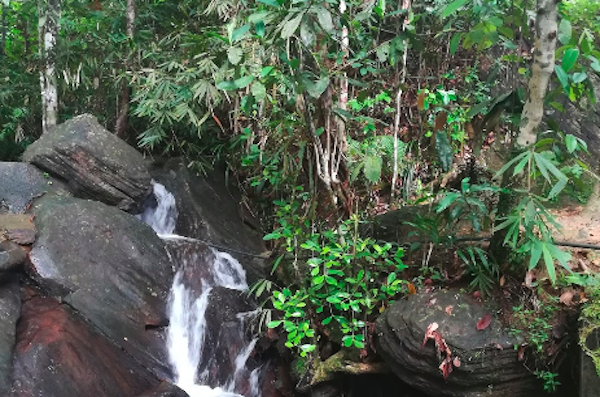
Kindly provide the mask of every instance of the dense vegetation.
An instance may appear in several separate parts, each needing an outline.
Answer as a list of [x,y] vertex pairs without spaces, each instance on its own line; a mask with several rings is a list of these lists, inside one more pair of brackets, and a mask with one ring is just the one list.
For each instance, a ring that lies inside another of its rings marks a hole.
[[[195,171],[204,172],[218,161],[228,162],[254,214],[261,218],[272,253],[274,277],[253,287],[258,297],[270,296],[262,317],[268,328],[282,327],[288,346],[304,357],[316,357],[317,345],[324,341],[361,349],[367,356],[372,320],[395,299],[431,283],[443,284],[464,274],[465,290],[493,297],[500,288],[524,281],[537,302],[556,307],[558,286],[598,286],[597,275],[572,273],[569,254],[552,236],[558,226],[550,207],[563,202],[560,197],[588,199],[596,171],[588,167],[586,141],[561,129],[562,113],[570,102],[584,111],[595,105],[593,84],[600,72],[600,4],[593,0],[537,1],[537,6],[522,0],[447,0],[403,1],[215,0],[202,2],[186,0],[54,0],[50,1],[4,0],[1,4],[0,160],[17,160],[26,146],[55,124],[85,111],[93,114],[110,129],[151,156],[184,156]],[[387,242],[368,237],[368,221],[374,216],[409,205],[431,210],[410,221],[417,238]],[[552,26],[541,20],[540,6],[558,14],[558,35],[543,41]],[[539,372],[550,390],[557,384],[551,367],[544,364],[541,340]],[[525,317],[522,331],[532,336],[548,325],[549,319],[533,330]],[[555,62],[541,68],[535,54],[551,55]],[[532,304],[523,313],[538,318],[545,308]],[[442,249],[455,260],[429,262]],[[544,108],[554,110],[540,125]]]

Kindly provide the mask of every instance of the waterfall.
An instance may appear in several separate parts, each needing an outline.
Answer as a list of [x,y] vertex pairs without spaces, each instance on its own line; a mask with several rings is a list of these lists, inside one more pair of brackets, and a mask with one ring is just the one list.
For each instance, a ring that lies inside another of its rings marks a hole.
[[[241,264],[228,253],[212,250],[213,259],[208,273],[200,280],[194,280],[201,288],[191,288],[185,280],[185,270],[194,265],[193,261],[198,257],[191,255],[185,256],[174,278],[168,304],[169,324],[167,338],[167,349],[174,376],[173,382],[192,397],[245,397],[235,392],[240,381],[248,382],[246,397],[260,397],[259,382],[260,371],[258,367],[247,374],[246,363],[256,344],[256,339],[251,341],[236,354],[234,370],[225,384],[214,388],[201,383],[209,376],[205,373],[199,373],[203,358],[210,358],[211,353],[206,345],[207,324],[206,315],[211,291],[216,287],[224,287],[232,290],[243,291],[248,289],[245,272]],[[193,238],[174,235],[177,214],[174,196],[162,185],[153,181],[153,190],[157,206],[148,206],[139,218],[152,227],[162,239],[177,241],[194,241]],[[236,334],[244,338],[244,319],[253,314],[251,313],[238,313],[239,329]]]

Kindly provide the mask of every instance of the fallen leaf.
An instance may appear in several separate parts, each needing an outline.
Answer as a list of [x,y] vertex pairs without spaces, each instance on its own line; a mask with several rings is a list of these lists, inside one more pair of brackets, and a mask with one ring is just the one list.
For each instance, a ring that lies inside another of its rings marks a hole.
[[407,285],[408,289],[408,293],[409,295],[416,294],[416,290],[415,286],[412,283],[408,282]]
[[437,298],[433,298],[429,300],[426,305],[427,307],[435,305],[436,301],[437,303]]
[[499,343],[495,343],[494,346],[495,347],[499,350],[503,350],[503,348]]
[[422,92],[419,92],[417,100],[417,106],[420,111],[424,110],[425,106],[425,98],[426,94],[424,90],[420,91]]
[[429,326],[427,327],[425,335],[422,346],[423,348],[426,344],[428,339],[433,338],[435,338],[434,333],[437,330],[439,326],[436,322],[429,324]]
[[477,322],[477,330],[483,330],[487,328],[490,324],[492,320],[492,315],[489,313],[485,315]]
[[460,357],[454,357],[453,362],[454,367],[460,367],[461,363],[460,359],[458,358]]
[[574,293],[571,291],[566,291],[560,296],[559,301],[559,302],[568,306],[572,304],[573,302]]
[[473,293],[473,297],[477,299],[480,299],[481,297],[481,293],[478,289],[478,291],[476,291]]
[[443,360],[439,367],[443,375],[444,379],[448,379],[447,378],[452,371],[452,366],[450,357],[447,357],[447,358]]
[[525,346],[520,346],[518,350],[518,361],[524,361]]
[[500,288],[501,287],[503,287],[504,286],[506,281],[504,276],[502,276],[499,281]]
[[452,315],[453,307],[454,306],[450,305],[445,308],[445,310],[446,314],[451,315]]
[[431,285],[433,282],[431,278],[429,278],[424,281],[424,285]]

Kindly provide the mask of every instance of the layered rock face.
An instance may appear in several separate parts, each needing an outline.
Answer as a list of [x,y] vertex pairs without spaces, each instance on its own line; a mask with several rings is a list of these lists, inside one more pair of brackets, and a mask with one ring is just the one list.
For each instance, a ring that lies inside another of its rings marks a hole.
[[135,211],[138,204],[148,195],[150,187],[150,177],[145,159],[140,153],[119,138],[103,128],[93,116],[85,114],[74,118],[58,126],[28,147],[23,156],[24,160],[67,181],[72,191],[78,196],[92,199],[116,206],[121,209]]
[[[175,273],[184,257],[197,262],[188,277],[190,283],[200,283],[210,270],[206,261],[213,257],[213,250],[197,242],[178,252],[138,218],[124,211],[138,212],[151,191],[150,169],[142,155],[99,125],[93,116],[83,115],[62,124],[30,146],[24,156],[29,163],[0,163],[0,397],[72,397],[86,395],[104,397],[186,397],[185,392],[165,381],[174,378],[167,354],[168,299]],[[174,194],[183,194],[179,233],[243,251],[259,253],[263,250],[260,235],[249,231],[235,209],[238,204],[225,185],[225,180],[195,176],[185,168],[170,167],[158,173],[174,180]],[[215,373],[211,377],[217,385],[236,364],[225,352],[241,348],[230,342],[228,325],[238,321],[235,311],[252,309],[241,292],[218,287],[211,295],[209,342],[215,344],[214,358],[209,366]],[[250,274],[262,275],[262,262],[246,269]]]
[[[498,320],[491,317],[491,322],[483,329],[478,329],[478,323],[485,317],[492,314],[490,310],[470,297],[455,291],[440,291],[432,293],[423,293],[411,295],[407,299],[398,301],[385,311],[376,322],[376,341],[377,351],[385,360],[395,374],[405,382],[431,396],[480,397],[486,396],[507,397],[530,397],[532,393],[539,392],[541,388],[534,375],[523,366],[514,347],[522,343],[504,330]],[[434,342],[429,340],[423,345],[428,328],[433,322],[438,324],[436,332],[444,340],[451,352],[452,371],[445,379],[440,369],[443,357]]]

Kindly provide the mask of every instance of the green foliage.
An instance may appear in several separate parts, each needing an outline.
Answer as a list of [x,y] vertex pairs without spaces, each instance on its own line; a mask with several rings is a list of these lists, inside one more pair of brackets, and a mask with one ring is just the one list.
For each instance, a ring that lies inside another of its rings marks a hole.
[[[377,183],[382,176],[390,176],[392,172],[392,167],[394,156],[394,137],[387,135],[381,135],[366,138],[362,142],[352,139],[348,139],[348,150],[350,174],[350,180],[355,182],[362,170],[362,172],[367,182],[373,184]],[[401,170],[403,160],[408,146],[403,142],[398,139],[398,155],[397,159]]]
[[543,385],[544,390],[550,393],[555,392],[557,387],[561,384],[557,379],[559,375],[556,373],[549,371],[535,371],[535,375],[544,382],[544,387]]
[[287,335],[286,347],[297,348],[302,357],[314,350],[316,345],[315,329],[327,329],[331,335],[340,335],[338,342],[347,347],[365,348],[366,333],[365,327],[368,321],[372,321],[372,316],[406,289],[406,282],[398,276],[406,267],[401,260],[404,251],[390,243],[380,244],[369,238],[363,239],[358,234],[358,217],[341,224],[338,228],[317,233],[312,233],[298,246],[290,236],[299,234],[283,227],[265,237],[267,239],[280,239],[286,242],[284,246],[288,252],[294,252],[296,257],[308,255],[307,268],[298,268],[291,286],[273,292],[272,303],[274,308],[281,313],[283,319],[269,322],[269,327],[274,328],[282,326]]
[[468,247],[457,250],[457,254],[462,261],[472,278],[470,285],[471,289],[475,291],[479,291],[484,295],[489,297],[492,293],[493,289],[498,283],[499,273],[499,269],[496,263],[488,259],[487,254],[484,250],[478,247]]

